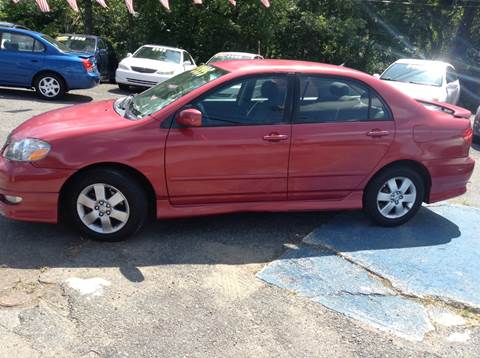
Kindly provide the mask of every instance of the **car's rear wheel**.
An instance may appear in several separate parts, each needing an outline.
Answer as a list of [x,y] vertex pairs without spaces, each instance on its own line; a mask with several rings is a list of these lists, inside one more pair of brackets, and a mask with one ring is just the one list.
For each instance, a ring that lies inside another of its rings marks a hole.
[[80,231],[91,238],[102,241],[118,241],[126,239],[136,233],[143,225],[148,215],[148,205],[146,193],[133,176],[116,170],[108,169],[96,169],[87,172],[74,181],[69,191],[68,204],[68,213],[71,220]]
[[46,73],[38,76],[35,81],[34,85],[36,92],[39,97],[43,99],[52,100],[60,98],[64,96],[66,92],[66,87],[63,79],[58,75],[51,73]]
[[423,201],[425,190],[424,180],[416,171],[408,167],[393,167],[381,172],[378,176],[374,177],[367,187],[364,197],[364,208],[369,217],[375,222],[383,226],[395,226],[403,224],[412,218],[418,211]]

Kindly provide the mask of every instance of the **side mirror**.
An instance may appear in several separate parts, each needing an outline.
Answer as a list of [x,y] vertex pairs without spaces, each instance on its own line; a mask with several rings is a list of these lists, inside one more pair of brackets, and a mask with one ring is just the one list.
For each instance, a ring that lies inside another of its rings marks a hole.
[[126,56],[129,57],[133,56],[132,55],[132,53],[128,52]]
[[380,74],[376,73],[372,75],[374,76],[373,77],[380,79],[378,78],[380,78]]
[[201,127],[202,123],[202,113],[198,110],[194,108],[188,108],[190,109],[185,109],[178,113],[176,117],[176,122],[180,125],[184,127]]

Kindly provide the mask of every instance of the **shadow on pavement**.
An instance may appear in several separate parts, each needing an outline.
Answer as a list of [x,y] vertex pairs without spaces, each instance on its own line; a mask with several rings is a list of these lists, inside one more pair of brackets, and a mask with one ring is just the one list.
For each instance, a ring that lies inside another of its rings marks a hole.
[[108,90],[109,93],[123,95],[129,95],[133,93],[140,93],[144,91],[145,89],[146,88],[136,87],[130,87],[130,89],[128,90],[123,90],[117,87],[118,88],[113,88]]
[[457,224],[438,214],[426,207],[422,207],[415,217],[404,225],[396,227],[381,227],[367,221],[365,217],[360,212],[350,213],[343,213],[326,225],[316,230],[306,237],[305,242],[309,244],[317,244],[343,252],[350,252],[425,247],[444,245],[461,236],[461,232]]
[[[6,88],[0,88],[0,99],[12,100],[19,101],[24,101],[42,103],[70,104],[75,104],[91,102],[93,98],[89,96],[70,93],[68,93],[62,98],[58,100],[45,100],[41,99],[36,95],[35,91],[26,89]],[[8,113],[16,113],[29,110],[24,109],[17,111],[13,110]]]
[[203,264],[207,265],[220,264],[231,265],[253,263],[267,263],[281,255],[286,249],[284,245],[288,243],[299,243],[304,236],[323,223],[332,214],[326,213],[258,213],[256,214],[239,214],[152,222],[135,238],[119,243],[103,243],[80,238],[74,231],[63,226],[27,223],[10,221],[0,217],[0,267],[23,269],[86,267],[118,267],[124,276],[132,282],[141,282],[144,278],[138,267],[162,265]]

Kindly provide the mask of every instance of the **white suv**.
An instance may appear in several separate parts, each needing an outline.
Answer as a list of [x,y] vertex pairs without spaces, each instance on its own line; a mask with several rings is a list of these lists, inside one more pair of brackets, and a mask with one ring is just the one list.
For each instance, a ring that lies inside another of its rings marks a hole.
[[155,45],[143,45],[132,54],[129,54],[120,62],[116,71],[116,81],[120,89],[127,89],[131,86],[148,87],[154,86],[180,73],[196,68],[195,62],[190,54],[186,51],[181,49]]

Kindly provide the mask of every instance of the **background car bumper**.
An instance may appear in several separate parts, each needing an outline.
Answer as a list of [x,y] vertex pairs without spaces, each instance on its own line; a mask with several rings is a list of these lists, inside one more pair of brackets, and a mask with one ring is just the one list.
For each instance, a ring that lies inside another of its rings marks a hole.
[[67,85],[69,90],[78,89],[85,89],[92,88],[96,86],[100,83],[100,74],[97,72],[91,72],[93,73],[88,73],[76,76],[71,76],[67,78],[66,79]]
[[163,82],[170,78],[174,75],[161,75],[153,73],[142,73],[129,70],[117,69],[116,72],[116,82],[122,84],[126,84],[134,86],[151,87]]
[[[40,222],[55,223],[58,221],[58,201],[61,188],[72,172],[68,170],[38,168],[29,163],[18,163],[9,162],[0,156],[0,214],[10,219]],[[7,195],[23,198],[21,202],[17,204],[10,203],[6,198]]]

